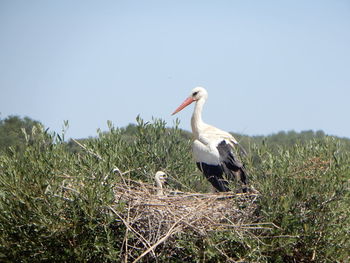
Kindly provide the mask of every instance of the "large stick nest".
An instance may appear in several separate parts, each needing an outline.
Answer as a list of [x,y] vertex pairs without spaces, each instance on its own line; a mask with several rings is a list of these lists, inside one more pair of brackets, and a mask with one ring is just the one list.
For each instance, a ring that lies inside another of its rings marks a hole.
[[253,215],[256,208],[257,193],[236,194],[237,193],[208,193],[172,192],[165,190],[164,195],[156,195],[157,188],[148,184],[127,179],[123,179],[123,182],[116,184],[115,187],[116,205],[109,207],[126,227],[126,231],[123,246],[124,261],[128,261],[131,259],[135,262],[145,257],[146,255],[156,257],[155,248],[165,242],[169,243],[177,234],[194,232],[195,234],[204,236],[213,231],[234,231],[238,236],[256,229],[267,228],[273,227],[272,225],[257,223],[257,218]]

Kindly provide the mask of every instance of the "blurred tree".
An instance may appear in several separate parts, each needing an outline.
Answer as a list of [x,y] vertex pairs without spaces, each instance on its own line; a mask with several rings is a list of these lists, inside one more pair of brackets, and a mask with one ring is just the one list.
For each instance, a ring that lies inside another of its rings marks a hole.
[[23,128],[27,134],[31,134],[33,127],[38,125],[42,125],[40,122],[27,117],[22,118],[18,116],[9,116],[4,119],[0,119],[0,154],[8,151],[9,147],[11,147],[17,151],[20,151],[24,146],[26,141],[25,136],[23,132]]

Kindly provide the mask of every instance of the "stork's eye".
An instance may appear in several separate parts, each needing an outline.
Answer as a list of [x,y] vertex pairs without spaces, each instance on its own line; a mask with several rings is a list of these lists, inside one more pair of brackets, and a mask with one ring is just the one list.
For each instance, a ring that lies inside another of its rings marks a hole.
[[193,92],[192,96],[196,96],[198,93],[198,91],[194,92]]

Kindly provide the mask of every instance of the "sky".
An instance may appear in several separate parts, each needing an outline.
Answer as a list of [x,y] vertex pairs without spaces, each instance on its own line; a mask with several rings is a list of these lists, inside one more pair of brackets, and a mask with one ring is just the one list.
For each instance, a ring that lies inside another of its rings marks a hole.
[[0,119],[12,115],[27,116],[41,122],[52,131],[60,133],[65,120],[70,121],[66,137],[81,138],[97,135],[97,129],[107,130],[107,120],[111,121],[116,127],[123,127],[134,122],[138,114],[146,121],[151,121],[152,117],[164,119],[171,128],[176,118],[181,119],[180,127],[189,131],[193,105],[174,116],[170,115],[197,85],[207,88],[209,97],[203,111],[204,121],[224,130],[251,135],[266,135],[282,131],[322,130],[331,135],[350,137],[350,0],[247,1],[229,0],[208,1],[202,0],[148,0],[78,1],[0,0]]

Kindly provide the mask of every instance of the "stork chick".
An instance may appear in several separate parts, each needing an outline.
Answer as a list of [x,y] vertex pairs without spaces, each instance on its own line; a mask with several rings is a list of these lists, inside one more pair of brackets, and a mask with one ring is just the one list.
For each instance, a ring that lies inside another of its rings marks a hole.
[[163,188],[163,184],[165,183],[167,179],[167,175],[162,171],[157,171],[155,175],[156,188],[157,192],[156,191],[157,196],[162,196],[164,195]]

